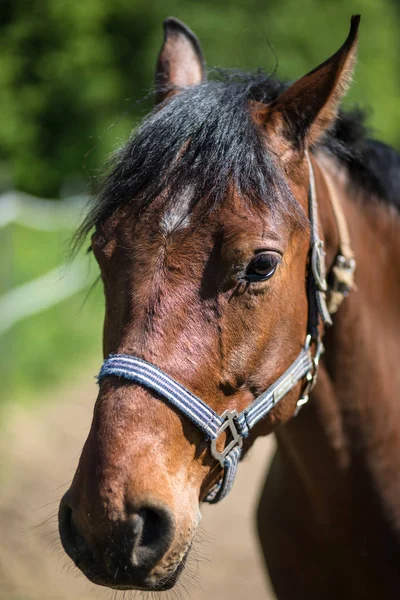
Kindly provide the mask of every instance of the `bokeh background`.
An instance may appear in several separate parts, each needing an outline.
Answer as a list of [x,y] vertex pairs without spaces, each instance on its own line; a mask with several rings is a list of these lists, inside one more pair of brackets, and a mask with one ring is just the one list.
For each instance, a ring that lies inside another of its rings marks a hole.
[[[337,50],[347,35],[351,13],[362,14],[358,68],[346,105],[358,105],[368,110],[371,135],[400,148],[400,0],[232,0],[228,2],[212,0],[0,0],[0,483],[0,598],[90,598],[98,593],[83,584],[74,588],[75,574],[55,574],[51,565],[64,562],[44,548],[45,535],[56,539],[54,518],[33,534],[31,528],[47,515],[43,505],[54,501],[60,494],[56,489],[70,478],[90,421],[90,408],[96,395],[92,380],[100,362],[103,298],[96,265],[83,251],[69,263],[69,240],[80,219],[87,194],[95,193],[107,156],[122,145],[140,119],[151,109],[154,66],[162,38],[162,20],[170,14],[184,20],[199,36],[209,66],[272,70],[285,80],[300,77]],[[250,539],[251,519],[247,490],[255,504],[266,457],[271,448],[271,440],[249,460],[243,485],[225,511],[215,508],[207,523],[220,533],[213,549],[202,553],[226,561],[217,570],[223,580],[236,561],[243,561],[243,544],[257,583],[252,597],[269,598],[254,540]],[[249,525],[227,548],[223,541],[232,516],[238,516],[243,501]],[[188,591],[188,598],[225,597],[208,570],[202,565],[196,578],[214,582],[208,591]],[[245,577],[241,588],[233,567],[226,597],[246,598],[249,590]],[[22,568],[13,572],[10,561]]]

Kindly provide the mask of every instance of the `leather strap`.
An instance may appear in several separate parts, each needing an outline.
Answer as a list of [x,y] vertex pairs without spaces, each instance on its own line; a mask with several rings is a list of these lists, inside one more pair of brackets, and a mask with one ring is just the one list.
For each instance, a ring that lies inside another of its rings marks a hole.
[[345,297],[355,288],[354,277],[356,266],[355,256],[351,246],[350,236],[345,216],[338,196],[329,173],[324,170],[321,170],[327,187],[333,212],[335,217],[339,240],[339,250],[330,274],[330,278],[327,301],[327,306],[330,314],[337,312]]
[[319,234],[319,221],[314,172],[308,150],[306,154],[309,170],[309,192],[308,196],[310,229],[311,233],[310,246],[310,264],[308,280],[308,295],[309,303],[308,332],[312,335],[313,339],[319,339],[319,334],[318,328],[320,315],[324,325],[332,325],[330,314],[328,309],[326,296],[327,288],[324,244]]

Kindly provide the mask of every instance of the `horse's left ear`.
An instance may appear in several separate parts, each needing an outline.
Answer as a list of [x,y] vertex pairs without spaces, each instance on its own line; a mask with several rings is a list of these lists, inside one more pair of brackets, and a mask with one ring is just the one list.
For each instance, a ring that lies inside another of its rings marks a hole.
[[276,130],[296,146],[300,144],[312,145],[331,126],[337,115],[340,102],[350,84],[356,60],[357,41],[358,37],[357,33],[360,20],[360,15],[352,16],[350,31],[344,44],[335,54],[315,69],[293,84],[285,91],[269,106],[268,115]]
[[172,95],[178,92],[180,88],[200,83],[206,78],[205,73],[205,63],[199,41],[195,35],[187,26],[177,19],[170,17],[165,19],[163,24],[164,30],[164,41],[158,57],[156,72],[156,105]]

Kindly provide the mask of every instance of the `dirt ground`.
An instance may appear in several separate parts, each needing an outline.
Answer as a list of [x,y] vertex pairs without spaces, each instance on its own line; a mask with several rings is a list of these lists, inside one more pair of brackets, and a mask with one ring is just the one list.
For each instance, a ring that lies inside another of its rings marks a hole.
[[[58,541],[56,515],[58,500],[66,489],[73,474],[84,439],[87,435],[96,391],[95,386],[87,386],[88,376],[82,385],[77,384],[66,392],[54,394],[54,398],[35,410],[10,409],[2,419],[3,434],[0,443],[0,472],[2,476],[0,495],[0,600],[93,600],[138,598],[138,593],[115,593],[90,584],[72,565],[63,552]],[[180,584],[176,589],[156,596],[168,600],[178,598],[196,600],[273,600],[274,596],[265,575],[254,529],[253,516],[260,488],[273,447],[272,438],[257,442],[249,457],[241,465],[234,489],[229,497],[219,505],[204,507],[202,525]],[[4,421],[8,425],[4,435]],[[143,600],[150,597],[142,594]]]

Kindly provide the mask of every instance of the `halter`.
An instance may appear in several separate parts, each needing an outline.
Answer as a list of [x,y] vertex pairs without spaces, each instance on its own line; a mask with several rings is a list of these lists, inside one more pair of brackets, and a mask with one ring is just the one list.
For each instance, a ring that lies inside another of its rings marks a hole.
[[[298,402],[296,413],[308,400],[310,392],[315,384],[319,360],[323,350],[323,346],[319,329],[320,316],[324,325],[332,325],[326,297],[328,289],[326,278],[323,242],[319,236],[317,203],[313,168],[307,154],[310,177],[308,200],[311,229],[310,249],[311,253],[308,296],[309,303],[308,331],[304,346],[297,357],[283,374],[245,409],[239,413],[235,410],[227,410],[220,415],[190,391],[156,366],[140,358],[131,355],[117,354],[111,355],[104,361],[98,377],[99,384],[107,376],[116,376],[133,382],[153,391],[179,411],[201,430],[210,444],[211,455],[219,462],[223,470],[222,478],[211,489],[205,499],[206,502],[215,503],[223,499],[232,488],[242,451],[243,439],[247,437],[251,429],[272,410],[277,403],[305,377],[306,385]],[[352,267],[351,278],[347,269],[348,288],[340,290],[334,282],[332,289],[336,294],[335,309],[339,292],[342,300],[353,286],[355,263],[351,252]],[[340,240],[349,240],[346,224],[343,237],[343,225],[345,221],[336,199],[332,203],[337,222],[341,219],[341,227],[338,228]],[[349,266],[349,257],[341,253],[342,243],[334,266],[339,268],[343,261]],[[219,452],[217,444],[219,437],[228,429],[224,448]],[[338,278],[333,268],[334,277]]]

